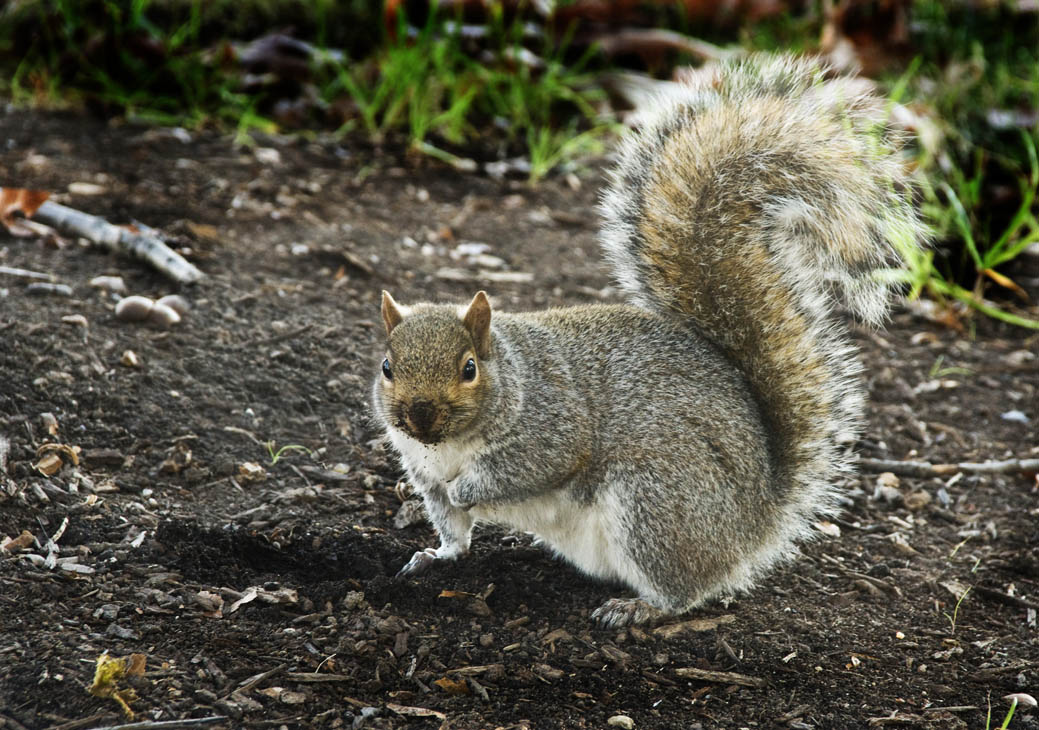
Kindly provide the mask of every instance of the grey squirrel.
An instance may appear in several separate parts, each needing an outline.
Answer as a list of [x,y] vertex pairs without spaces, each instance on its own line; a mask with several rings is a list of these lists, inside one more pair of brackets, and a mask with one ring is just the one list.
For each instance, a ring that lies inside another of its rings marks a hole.
[[401,307],[384,291],[381,309],[389,344],[372,392],[374,409],[440,537],[440,547],[417,552],[401,572],[408,575],[468,552],[474,522],[493,522],[532,533],[584,573],[628,584],[638,597],[610,599],[591,615],[605,626],[641,623],[684,612],[712,598],[749,588],[771,566],[792,555],[817,518],[836,509],[835,477],[850,468],[844,446],[859,429],[864,404],[859,365],[833,310],[841,303],[869,324],[883,320],[890,297],[889,286],[874,271],[898,260],[897,247],[918,245],[925,235],[907,194],[898,133],[886,126],[883,102],[850,77],[828,79],[822,66],[793,56],[753,56],[699,73],[699,83],[664,99],[649,124],[623,141],[609,187],[602,196],[602,246],[630,303],[571,307],[526,313],[494,313],[483,291],[466,306],[423,304]]

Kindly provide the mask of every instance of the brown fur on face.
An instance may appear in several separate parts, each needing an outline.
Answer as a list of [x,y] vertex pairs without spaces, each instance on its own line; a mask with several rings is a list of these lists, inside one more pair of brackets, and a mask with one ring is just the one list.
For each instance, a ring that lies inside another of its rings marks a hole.
[[[383,292],[382,315],[388,336],[387,359],[392,377],[381,376],[381,385],[377,389],[377,404],[390,423],[420,441],[432,444],[464,432],[475,418],[488,386],[487,374],[483,364],[490,353],[490,305],[483,291],[477,294],[466,313],[460,317],[456,308],[449,305],[418,305],[412,309],[401,308],[388,293]],[[475,362],[476,376],[467,381],[462,374],[469,359]]]

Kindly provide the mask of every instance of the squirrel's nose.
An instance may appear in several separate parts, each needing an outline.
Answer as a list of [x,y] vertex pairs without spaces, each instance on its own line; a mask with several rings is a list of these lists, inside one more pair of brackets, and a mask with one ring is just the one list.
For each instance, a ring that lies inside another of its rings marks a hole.
[[412,403],[408,409],[406,419],[409,424],[418,435],[426,435],[431,431],[438,421],[438,414],[437,409],[431,401],[420,400]]

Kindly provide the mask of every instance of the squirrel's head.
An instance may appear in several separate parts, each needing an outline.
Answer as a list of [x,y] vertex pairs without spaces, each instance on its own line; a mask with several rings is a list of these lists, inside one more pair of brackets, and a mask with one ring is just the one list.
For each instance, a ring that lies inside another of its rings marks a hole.
[[484,291],[478,292],[464,313],[450,305],[418,305],[412,308],[401,308],[385,290],[382,295],[382,318],[387,331],[388,345],[375,388],[375,400],[378,413],[387,424],[424,443],[434,444],[465,431],[477,415],[488,386],[485,365],[491,349],[491,307]]

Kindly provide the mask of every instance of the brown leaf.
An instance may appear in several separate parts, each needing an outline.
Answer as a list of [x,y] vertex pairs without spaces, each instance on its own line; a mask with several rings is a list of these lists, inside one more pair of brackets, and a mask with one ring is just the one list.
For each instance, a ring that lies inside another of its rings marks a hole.
[[0,188],[0,221],[5,227],[10,228],[14,222],[14,214],[20,212],[27,218],[31,218],[41,204],[48,199],[50,193],[45,191],[11,188]]
[[1014,292],[1014,294],[1024,301],[1029,301],[1028,294],[1024,289],[1011,279],[1000,273],[990,268],[986,268],[979,273],[991,279],[1001,286]]
[[29,548],[35,543],[35,538],[33,534],[27,530],[23,530],[19,536],[13,539],[5,537],[0,543],[0,548],[11,553]]
[[143,677],[146,670],[146,655],[141,653],[133,653],[129,658],[129,665],[126,671],[126,676],[131,677]]
[[467,683],[464,679],[458,680],[447,677],[443,677],[433,682],[433,683],[442,689],[450,695],[455,696],[468,695],[470,691]]

